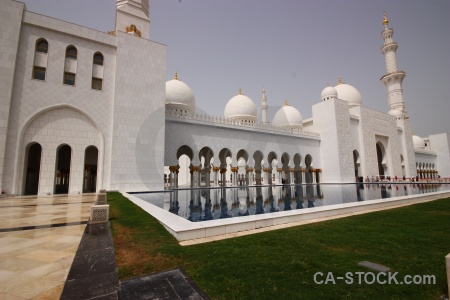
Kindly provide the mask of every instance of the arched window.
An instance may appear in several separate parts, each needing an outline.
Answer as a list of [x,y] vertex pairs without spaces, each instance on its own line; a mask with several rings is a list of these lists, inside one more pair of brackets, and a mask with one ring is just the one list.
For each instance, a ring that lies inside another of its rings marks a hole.
[[103,55],[99,52],[96,52],[94,55],[93,59],[93,63],[96,65],[103,65],[104,59]]
[[36,45],[35,50],[37,52],[44,53],[48,53],[48,42],[44,39],[39,39],[36,41]]
[[47,58],[48,54],[48,42],[44,38],[40,38],[36,40],[34,60],[32,74],[32,78],[35,79],[44,81],[46,77]]
[[93,56],[92,82],[91,87],[91,88],[95,90],[102,90],[103,88],[103,70],[104,58],[101,52],[95,52]]
[[73,46],[68,46],[66,50],[66,58],[68,58],[76,60],[77,58],[77,49]]

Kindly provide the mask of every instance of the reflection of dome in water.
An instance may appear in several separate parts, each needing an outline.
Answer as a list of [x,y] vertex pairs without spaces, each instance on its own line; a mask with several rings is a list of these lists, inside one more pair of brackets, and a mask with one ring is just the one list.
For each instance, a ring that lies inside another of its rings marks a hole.
[[272,121],[272,125],[293,128],[298,128],[302,129],[303,127],[303,120],[302,116],[299,111],[295,108],[291,106],[289,106],[287,101],[286,101],[284,106],[281,107],[277,112],[274,117]]
[[183,82],[179,80],[176,73],[174,79],[166,82],[166,108],[180,109],[181,111],[185,111],[193,113],[195,112],[196,103],[194,95],[191,89]]
[[257,110],[256,106],[252,100],[248,97],[242,94],[241,90],[239,90],[239,94],[230,99],[226,105],[224,112],[224,117],[238,120],[242,120],[251,123],[255,123],[257,118]]
[[339,79],[339,83],[335,87],[336,91],[337,89],[338,97],[339,99],[347,101],[351,106],[362,105],[362,97],[358,90],[354,87],[348,84],[343,83],[340,77]]
[[416,135],[413,135],[413,142],[414,148],[421,149],[425,149],[426,146],[424,140],[420,137]]

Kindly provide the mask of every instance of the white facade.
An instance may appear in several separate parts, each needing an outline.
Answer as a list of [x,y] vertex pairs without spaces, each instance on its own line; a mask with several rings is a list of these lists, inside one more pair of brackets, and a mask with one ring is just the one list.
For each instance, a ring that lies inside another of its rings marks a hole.
[[[433,178],[450,176],[450,134],[432,135],[424,139],[425,147],[413,142],[411,126],[403,98],[402,81],[407,74],[397,69],[396,54],[397,44],[392,40],[393,31],[385,18],[382,36],[384,43],[381,50],[385,58],[387,73],[381,79],[388,91],[389,113],[376,112],[363,106],[362,97],[358,90],[340,80],[338,86],[325,88],[313,109],[313,119],[303,120],[300,111],[288,105],[281,107],[273,121],[267,120],[268,100],[263,89],[262,102],[258,105],[240,91],[224,108],[224,116],[200,115],[196,113],[194,92],[177,77],[166,83],[166,46],[150,40],[149,0],[135,1],[117,0],[116,30],[110,33],[105,33],[27,11],[23,3],[10,0],[0,0],[0,45],[2,52],[0,59],[0,175],[1,192],[11,194],[40,194],[96,192],[100,189],[131,191],[162,190],[165,182],[172,187],[186,184],[192,186],[321,182],[355,182],[355,177],[387,176]],[[258,120],[257,106],[261,108],[262,120]]]

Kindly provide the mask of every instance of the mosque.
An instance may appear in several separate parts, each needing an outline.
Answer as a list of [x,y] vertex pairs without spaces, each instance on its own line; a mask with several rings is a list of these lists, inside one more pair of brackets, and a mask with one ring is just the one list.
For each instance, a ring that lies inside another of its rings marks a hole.
[[339,79],[338,85],[325,87],[312,108],[312,119],[303,119],[299,110],[286,103],[274,115],[272,120],[268,119],[268,100],[263,88],[258,105],[241,90],[225,104],[223,117],[197,113],[194,93],[176,74],[173,80],[166,82],[166,46],[149,39],[150,24],[148,0],[116,0],[116,30],[106,33],[28,11],[24,3],[11,0],[0,0],[0,50],[0,87],[0,181],[2,194],[30,195],[73,194],[95,192],[101,189],[127,191],[154,191],[183,186],[253,185],[287,183],[350,183],[361,177],[436,179],[450,177],[450,137],[448,133],[436,134],[423,138],[413,135],[403,96],[402,83],[406,73],[398,69],[396,55],[397,46],[388,19],[384,15],[381,52],[385,59],[386,73],[380,79],[387,89],[388,113],[379,112],[364,106],[360,91]]

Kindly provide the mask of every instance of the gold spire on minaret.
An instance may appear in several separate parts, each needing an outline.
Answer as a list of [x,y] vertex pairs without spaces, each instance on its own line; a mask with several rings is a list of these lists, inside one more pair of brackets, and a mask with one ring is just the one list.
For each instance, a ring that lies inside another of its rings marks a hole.
[[262,90],[262,94],[265,95],[265,88],[263,86]]
[[178,80],[178,73],[176,72],[175,71],[174,80]]
[[238,95],[243,95],[241,88],[239,88],[238,93]]
[[342,79],[340,75],[338,78],[338,85],[345,83],[343,82]]
[[285,100],[284,106],[289,106],[288,100]]
[[386,12],[384,12],[383,24],[387,27],[389,23],[389,20],[387,19]]

